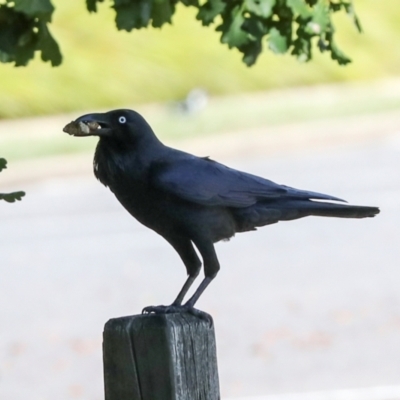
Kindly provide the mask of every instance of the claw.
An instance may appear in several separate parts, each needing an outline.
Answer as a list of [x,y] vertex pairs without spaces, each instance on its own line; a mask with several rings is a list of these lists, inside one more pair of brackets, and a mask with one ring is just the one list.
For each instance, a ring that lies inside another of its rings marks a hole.
[[179,309],[183,306],[177,306],[171,305],[167,306],[163,305],[158,305],[160,306],[150,306],[146,307],[142,310],[142,314],[153,314],[151,313],[158,314],[165,314],[177,312],[183,312],[183,311]]
[[183,313],[188,313],[209,323],[212,327],[213,323],[212,317],[208,314],[191,306],[185,305],[176,305],[172,304],[167,306],[163,305],[155,306],[148,306],[142,309],[142,314],[160,314]]

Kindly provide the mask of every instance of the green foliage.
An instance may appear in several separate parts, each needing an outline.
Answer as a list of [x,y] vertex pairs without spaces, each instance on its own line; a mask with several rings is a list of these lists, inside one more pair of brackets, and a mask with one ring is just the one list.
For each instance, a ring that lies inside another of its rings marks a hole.
[[[334,27],[332,21],[332,14],[343,9],[352,17],[356,27],[360,30],[360,25],[354,11],[351,0],[340,0],[336,2],[324,0],[245,0],[241,1],[233,1],[228,3],[221,14],[222,22],[216,29],[222,32],[221,42],[227,43],[229,47],[236,47],[244,54],[243,60],[248,65],[254,64],[262,50],[264,38],[267,38],[269,48],[275,53],[281,54],[289,51],[301,61],[309,61],[312,57],[313,41],[317,41],[320,51],[329,51],[332,58],[342,65],[349,63],[350,59],[341,52],[334,43]],[[201,21],[205,24],[210,23],[210,18]],[[207,0],[212,3],[215,0]]]
[[61,64],[62,58],[58,45],[52,36],[48,28],[54,8],[49,0],[5,0],[5,3],[0,1],[0,61],[4,63],[10,62],[14,62],[16,66],[25,66],[34,56],[35,51],[40,51],[42,60],[51,62],[52,66],[56,66]]
[[[221,32],[221,42],[227,44],[229,48],[237,48],[243,55],[243,61],[249,66],[255,63],[263,48],[264,39],[267,39],[269,49],[278,54],[289,52],[301,61],[309,61],[312,57],[313,41],[317,43],[320,51],[329,51],[333,60],[344,66],[351,61],[334,43],[334,27],[332,21],[332,13],[343,10],[351,16],[357,28],[361,30],[360,24],[354,11],[352,0],[205,0],[204,2],[192,1],[181,1],[198,9],[197,17],[206,27],[217,20],[216,30]],[[116,13],[116,22],[118,29],[130,31],[134,29],[139,29],[150,26],[159,27],[166,23],[170,23],[178,0],[113,0]],[[87,6],[90,11],[96,10],[96,0],[88,0]]]
[[[0,193],[0,200],[4,200],[7,202],[14,202],[18,200],[21,200],[22,197],[25,196],[25,192],[21,191],[17,191],[19,192],[5,193]],[[7,168],[7,162],[4,158],[0,158],[0,173],[3,169]]]
[[[290,53],[302,61],[311,60],[314,44],[321,52],[328,51],[332,58],[342,65],[349,63],[350,59],[339,50],[334,41],[335,30],[332,21],[333,12],[344,11],[351,17],[357,29],[361,30],[360,24],[355,13],[352,0],[202,0],[109,0],[116,14],[115,21],[118,29],[129,31],[150,27],[159,28],[166,24],[171,23],[178,4],[195,7],[197,11],[196,17],[205,27],[214,24],[216,30],[221,33],[221,42],[232,48],[238,49],[243,55],[243,61],[249,66],[254,64],[266,44],[276,54]],[[15,65],[25,65],[33,58],[35,51],[41,51],[42,61],[50,61],[53,66],[61,64],[62,57],[56,41],[52,37],[48,28],[54,8],[49,0],[0,0],[0,62],[15,62]],[[105,0],[86,0],[86,6],[89,12],[98,12],[98,3]]]
[[86,0],[86,5],[89,12],[97,12],[97,2],[101,2],[104,0]]
[[[84,1],[51,0],[56,9],[50,29],[62,47],[65,57],[61,68],[49,68],[49,63],[42,63],[39,53],[27,68],[14,68],[11,63],[0,65],[1,82],[0,99],[0,119],[63,113],[73,113],[88,110],[128,107],[134,108],[141,104],[175,101],[184,98],[191,89],[198,87],[205,89],[211,96],[232,95],[240,93],[339,82],[366,82],[399,76],[400,66],[399,52],[393,51],[393,46],[382,46],[400,35],[400,8],[397,0],[385,0],[376,11],[376,0],[366,0],[354,2],[368,34],[360,35],[350,22],[346,12],[336,12],[333,20],[336,28],[335,43],[354,59],[344,68],[331,60],[329,52],[321,53],[315,48],[312,62],[300,63],[288,52],[278,56],[266,48],[270,43],[263,40],[265,48],[254,66],[248,69],[241,60],[241,53],[236,49],[230,50],[219,42],[219,32],[203,26],[196,19],[196,8],[178,5],[172,24],[165,24],[162,29],[152,27],[129,33],[114,28],[115,11],[106,3],[98,3],[99,13],[89,15]],[[3,153],[11,163],[11,155],[3,149]]]

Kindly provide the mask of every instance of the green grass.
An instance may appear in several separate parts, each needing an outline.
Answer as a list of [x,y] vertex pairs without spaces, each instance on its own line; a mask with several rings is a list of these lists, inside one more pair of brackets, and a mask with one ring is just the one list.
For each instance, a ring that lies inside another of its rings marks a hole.
[[64,63],[55,69],[37,59],[26,68],[0,64],[0,118],[50,114],[89,109],[101,109],[175,100],[183,97],[192,87],[204,87],[211,95],[227,95],[300,85],[311,85],[330,82],[362,81],[398,75],[400,70],[400,54],[397,43],[400,36],[400,8],[397,0],[387,0],[380,2],[378,8],[376,0],[355,0],[355,4],[366,33],[359,35],[345,15],[336,19],[339,45],[354,61],[350,66],[340,67],[326,55],[315,54],[315,61],[302,65],[290,56],[276,56],[266,50],[255,66],[248,69],[240,60],[240,54],[219,43],[219,35],[210,28],[202,27],[191,9],[180,8],[171,25],[158,29],[147,29],[130,33],[117,31],[113,19],[113,13],[108,2],[101,4],[99,13],[90,15],[84,8],[84,1],[73,2],[54,0],[56,10],[51,28],[61,47],[64,57]]

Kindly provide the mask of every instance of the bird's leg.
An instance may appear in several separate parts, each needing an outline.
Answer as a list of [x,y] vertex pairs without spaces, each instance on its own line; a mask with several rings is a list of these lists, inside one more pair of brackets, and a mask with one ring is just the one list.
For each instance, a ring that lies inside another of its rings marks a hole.
[[188,277],[179,293],[177,297],[171,305],[167,306],[159,305],[161,306],[148,306],[143,309],[142,313],[163,313],[184,312],[186,310],[182,304],[184,298],[200,271],[201,266],[201,262],[190,240],[178,237],[174,237],[167,239],[179,254],[187,269]]
[[204,264],[205,277],[198,287],[195,292],[192,296],[183,306],[188,312],[203,319],[210,320],[210,316],[207,314],[199,310],[194,308],[195,304],[204,291],[215,277],[220,269],[219,262],[212,242],[199,240],[200,241],[194,241],[197,247],[203,258]]
[[[214,248],[213,243],[207,240],[199,240],[194,242],[203,258],[204,264],[205,277],[191,298],[183,305],[181,303],[188,290],[197,276],[201,264],[191,242],[185,242],[190,244],[191,251],[189,252],[189,247],[185,246],[186,252],[182,253],[177,250],[177,243],[172,244],[179,253],[187,268],[189,275],[176,300],[169,306],[153,306],[145,307],[142,312],[146,314],[152,313],[161,314],[179,312],[187,312],[200,318],[205,319],[212,323],[209,315],[199,310],[194,308],[194,305],[207,287],[217,274],[219,270],[219,263]],[[181,250],[185,247],[182,246],[178,248]],[[185,244],[184,242],[180,242],[181,245]],[[192,263],[187,263],[190,259]],[[196,260],[197,264],[193,263]]]
[[184,305],[184,306],[189,308],[193,308],[195,304],[204,291],[214,278],[208,277],[206,276],[202,281],[199,286],[196,290],[195,292],[190,298]]
[[181,306],[182,302],[188,291],[197,277],[200,271],[201,266],[201,262],[193,246],[192,242],[186,239],[179,239],[181,240],[169,241],[173,246],[180,256],[185,265],[188,275],[188,277],[179,293],[177,297],[171,305],[172,306]]
[[163,305],[155,306],[149,306],[145,307],[142,311],[143,314],[148,314],[152,313],[161,314],[179,312],[186,312],[186,303],[183,307],[182,302],[189,289],[193,283],[196,278],[198,274],[195,276],[191,276],[189,275],[178,295],[172,304],[167,306]]
[[194,282],[198,274],[194,275],[195,276],[189,275],[182,288],[179,293],[177,297],[171,305],[174,306],[179,306],[183,303],[182,302],[188,291]]

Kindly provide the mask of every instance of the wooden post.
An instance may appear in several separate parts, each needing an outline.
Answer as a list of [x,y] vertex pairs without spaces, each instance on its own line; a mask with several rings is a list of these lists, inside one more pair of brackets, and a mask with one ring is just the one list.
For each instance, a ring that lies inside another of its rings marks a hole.
[[213,324],[194,316],[185,313],[140,315],[111,319],[105,325],[103,336],[103,345],[105,400],[220,400],[216,352],[216,345]]

